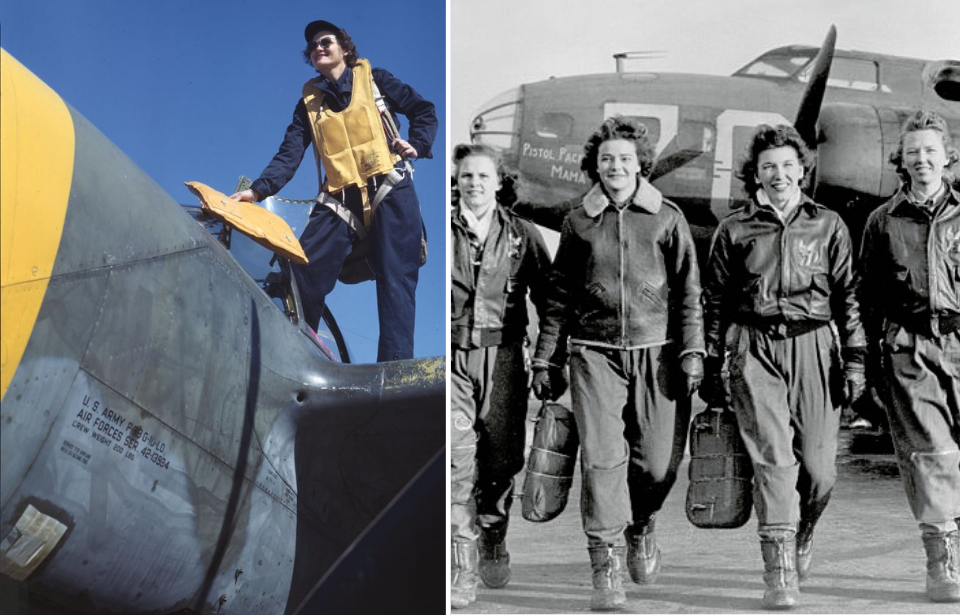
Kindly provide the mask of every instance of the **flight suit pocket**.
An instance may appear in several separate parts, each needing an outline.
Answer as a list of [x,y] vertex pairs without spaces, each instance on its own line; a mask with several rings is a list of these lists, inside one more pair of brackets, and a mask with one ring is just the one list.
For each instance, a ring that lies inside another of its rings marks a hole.
[[624,461],[612,468],[582,467],[583,485],[581,505],[584,530],[591,532],[600,532],[614,528],[623,528],[630,520],[630,497],[627,484],[628,460]]
[[650,285],[645,283],[642,290],[642,295],[645,299],[659,308],[664,308],[665,302],[659,289]]
[[912,503],[916,517],[922,523],[940,523],[953,519],[960,507],[960,450],[924,453],[915,452],[910,455],[910,481],[913,485],[913,493]]

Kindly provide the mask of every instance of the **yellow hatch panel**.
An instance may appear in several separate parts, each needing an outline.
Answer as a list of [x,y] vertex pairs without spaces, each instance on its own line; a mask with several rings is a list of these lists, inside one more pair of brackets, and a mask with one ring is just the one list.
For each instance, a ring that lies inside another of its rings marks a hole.
[[189,189],[199,197],[203,209],[222,221],[229,224],[259,244],[299,264],[306,264],[308,260],[302,248],[290,227],[281,217],[255,204],[233,200],[224,194],[202,183],[193,181],[185,182]]
[[0,302],[0,397],[4,396],[22,357],[33,328],[51,276],[63,231],[74,165],[75,135],[70,111],[58,95],[4,50],[0,50],[0,284],[2,291]]

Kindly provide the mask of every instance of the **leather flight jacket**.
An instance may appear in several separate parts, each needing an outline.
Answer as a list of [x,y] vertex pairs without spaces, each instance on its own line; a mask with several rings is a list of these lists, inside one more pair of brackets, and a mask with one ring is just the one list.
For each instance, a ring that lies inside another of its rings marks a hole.
[[684,216],[676,205],[665,199],[647,180],[643,180],[630,201],[619,210],[609,199],[598,183],[580,199],[580,204],[571,210],[564,222],[551,276],[546,316],[542,323],[535,359],[557,364],[564,355],[565,337],[573,344],[630,350],[675,343],[677,356],[693,352],[703,353],[703,326],[699,272],[693,240]]
[[866,225],[861,252],[862,275],[861,300],[871,336],[879,335],[884,319],[896,323],[913,333],[929,337],[940,337],[960,330],[960,193],[946,186],[939,200],[929,210],[917,206],[905,185],[896,195],[871,213]]
[[844,347],[862,347],[866,345],[857,299],[850,233],[838,214],[802,195],[802,201],[785,224],[773,209],[753,201],[721,221],[715,233],[710,257],[704,274],[704,305],[708,356],[723,357],[725,328],[735,322],[768,331],[775,337],[790,337],[836,321]]
[[500,345],[524,339],[528,322],[526,295],[529,288],[531,300],[541,316],[543,312],[550,264],[550,256],[542,236],[533,224],[517,217],[496,205],[486,241],[481,245],[460,214],[461,207],[454,207],[451,228],[452,261],[451,268],[451,343],[454,348],[469,349]]

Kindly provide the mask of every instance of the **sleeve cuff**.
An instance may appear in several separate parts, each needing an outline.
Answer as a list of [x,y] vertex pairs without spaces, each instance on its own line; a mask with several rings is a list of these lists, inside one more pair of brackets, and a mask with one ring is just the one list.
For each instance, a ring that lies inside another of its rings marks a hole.
[[857,363],[864,364],[866,360],[867,350],[865,346],[856,346],[854,347],[846,347],[842,349],[841,354],[842,358],[845,363]]

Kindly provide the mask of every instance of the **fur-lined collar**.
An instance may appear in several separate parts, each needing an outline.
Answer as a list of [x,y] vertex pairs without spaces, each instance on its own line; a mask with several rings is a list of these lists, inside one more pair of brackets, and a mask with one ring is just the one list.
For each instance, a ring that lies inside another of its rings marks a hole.
[[[640,179],[638,187],[628,205],[634,206],[655,214],[661,209],[663,198],[662,194],[645,179]],[[582,204],[587,215],[592,218],[597,217],[607,206],[613,206],[612,202],[603,190],[600,183],[596,183],[583,197]]]

